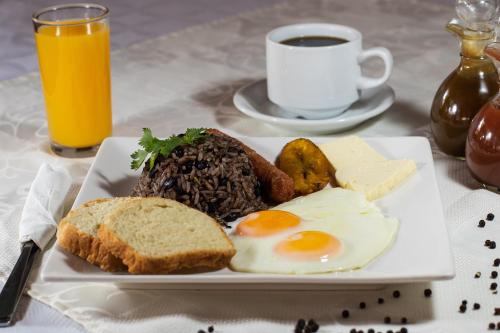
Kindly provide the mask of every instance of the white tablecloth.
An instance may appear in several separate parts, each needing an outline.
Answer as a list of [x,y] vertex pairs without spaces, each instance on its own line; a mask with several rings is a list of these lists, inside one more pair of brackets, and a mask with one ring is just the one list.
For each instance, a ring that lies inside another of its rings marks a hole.
[[[350,131],[365,136],[429,135],[429,109],[435,91],[440,83],[459,61],[457,41],[443,29],[444,25],[453,14],[453,8],[426,1],[412,1],[352,0],[348,2],[294,0],[284,4],[200,26],[138,44],[112,54],[114,135],[138,136],[142,127],[150,127],[156,135],[163,136],[195,126],[210,126],[222,128],[233,134],[258,136],[295,135],[289,132],[264,125],[239,114],[232,104],[232,95],[240,85],[265,76],[264,33],[277,26],[296,22],[323,21],[351,25],[363,32],[365,47],[386,46],[394,53],[395,67],[390,83],[396,91],[397,101],[385,114]],[[161,326],[166,331],[195,331],[209,323],[224,325],[220,332],[251,331],[290,331],[298,313],[315,317],[327,326],[325,332],[334,332],[338,319],[337,307],[351,306],[362,299],[376,294],[349,294],[340,297],[331,293],[307,294],[302,298],[293,293],[164,292],[154,295],[141,292],[119,293],[113,286],[44,284],[38,280],[29,291],[34,297],[48,303],[93,330],[103,332],[132,329],[143,319],[151,320],[150,326],[141,326],[143,331],[158,331]],[[0,252],[0,277],[4,280],[13,266],[19,252],[16,242],[18,220],[29,185],[42,161],[67,166],[75,179],[75,189],[67,201],[68,207],[92,160],[58,158],[49,152],[42,96],[37,75],[33,74],[0,83]],[[466,267],[459,265],[459,278],[450,282],[432,284],[438,298],[431,306],[423,306],[422,315],[410,316],[402,306],[399,314],[420,320],[411,332],[476,332],[492,321],[491,307],[457,318],[458,298],[475,295],[459,295],[468,272]],[[473,202],[491,202],[490,193],[470,192],[479,186],[469,175],[464,162],[450,159],[435,150],[436,170],[443,203],[449,221],[454,221],[453,208]],[[389,310],[389,305],[352,319],[348,324],[379,323],[374,318]],[[117,295],[123,299],[122,306],[110,311],[103,307],[109,298]],[[400,287],[405,295],[417,297],[424,285]],[[138,304],[153,304],[156,310],[145,317],[137,308]],[[87,304],[88,298],[80,297],[83,289],[85,295],[104,296],[108,299],[97,299],[94,304]],[[321,311],[323,303],[332,306],[331,316]],[[466,216],[468,211],[462,211],[459,218],[464,221],[479,217]],[[476,295],[491,303],[490,295],[482,291]],[[367,72],[374,73],[375,65],[367,65]],[[411,302],[407,305],[418,307],[423,304]],[[142,302],[126,302],[138,297]],[[451,292],[456,298],[447,300]]]

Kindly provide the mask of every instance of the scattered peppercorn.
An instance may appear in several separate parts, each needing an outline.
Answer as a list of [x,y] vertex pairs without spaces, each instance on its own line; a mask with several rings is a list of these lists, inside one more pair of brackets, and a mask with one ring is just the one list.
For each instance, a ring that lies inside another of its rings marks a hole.
[[312,333],[312,328],[311,330],[310,326],[306,326],[303,331],[305,333]]
[[296,324],[296,327],[301,329],[305,327],[305,320],[303,319],[299,319]]
[[367,333],[375,333],[375,330],[373,329],[368,329]]
[[408,321],[409,320],[405,317],[403,317],[402,316],[401,321],[402,324],[406,324]]
[[350,333],[357,333],[357,330],[353,328],[353,329],[350,330]]
[[343,310],[342,313],[342,317],[344,318],[348,318],[349,316],[349,311],[347,310]]
[[491,330],[495,329],[495,324],[493,323],[489,323],[488,329],[489,328]]
[[315,323],[309,327],[311,327],[311,330],[313,333],[318,332],[319,328],[319,325],[316,323]]
[[493,263],[494,268],[495,267],[499,267],[500,265],[500,258],[496,258]]
[[404,327],[403,327],[400,329],[400,333],[408,333],[408,329]]
[[388,324],[391,323],[391,318],[387,316],[387,317],[384,318],[384,323]]
[[489,247],[491,242],[490,240],[486,240],[484,244],[484,246]]
[[208,332],[211,333],[215,332],[214,331],[214,327],[213,326],[209,326],[208,328]]
[[378,304],[383,304],[384,303],[384,299],[382,298],[378,298]]
[[493,213],[488,213],[486,218],[488,221],[492,221],[494,218],[495,217]]
[[474,276],[475,279],[476,277],[476,279],[481,277],[481,273],[480,272],[476,272]]
[[432,294],[432,290],[428,288],[424,290],[424,296],[426,297],[430,297]]
[[389,330],[385,333],[393,333],[393,331],[391,330]]
[[500,328],[500,322],[497,322],[497,330],[499,330]]
[[481,309],[480,308],[480,304],[476,303],[474,303],[473,308],[475,310]]
[[497,288],[497,283],[493,282],[492,284],[491,282],[490,289],[491,290],[496,290]]
[[494,315],[496,316],[500,315],[500,308],[495,308],[494,311]]
[[496,271],[492,271],[490,277],[493,278],[497,278],[498,274],[498,272]]
[[459,308],[459,310],[461,313],[465,313],[466,311],[466,305],[462,304]]
[[366,303],[364,302],[360,302],[359,307],[361,309],[365,309],[366,307]]
[[467,303],[467,300],[462,300],[462,305],[467,305],[468,301]]
[[395,298],[399,298],[401,294],[399,290],[395,290],[393,293],[393,297]]
[[496,247],[496,242],[495,241],[491,241],[490,245],[489,246],[490,249],[495,249]]
[[203,330],[198,330],[198,333],[207,333]]
[[483,228],[485,227],[485,221],[484,220],[480,220],[478,226],[478,227]]

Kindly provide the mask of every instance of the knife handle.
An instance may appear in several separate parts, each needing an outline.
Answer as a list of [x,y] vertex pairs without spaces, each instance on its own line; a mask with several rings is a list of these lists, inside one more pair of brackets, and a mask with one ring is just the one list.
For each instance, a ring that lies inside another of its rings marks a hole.
[[21,296],[34,261],[35,256],[39,249],[37,245],[32,241],[29,241],[22,244],[21,253],[0,294],[0,327],[9,326],[12,320]]

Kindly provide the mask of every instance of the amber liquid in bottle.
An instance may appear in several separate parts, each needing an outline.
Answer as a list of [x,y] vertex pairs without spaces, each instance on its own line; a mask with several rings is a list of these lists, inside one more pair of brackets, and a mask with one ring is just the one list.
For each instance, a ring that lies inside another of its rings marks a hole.
[[498,74],[493,62],[484,55],[484,47],[491,39],[488,35],[480,32],[466,33],[462,27],[453,26],[449,24],[447,29],[457,34],[461,38],[462,48],[461,61],[459,65],[443,82],[436,93],[431,110],[431,128],[436,144],[446,154],[458,157],[465,157],[465,145],[470,124],[473,118],[485,103],[498,92]]
[[[485,105],[481,109],[472,121],[468,134],[466,149],[466,159],[469,169],[474,177],[486,187],[500,192],[500,93],[499,93]],[[495,60],[500,61],[500,44],[495,43],[486,48],[486,53]]]

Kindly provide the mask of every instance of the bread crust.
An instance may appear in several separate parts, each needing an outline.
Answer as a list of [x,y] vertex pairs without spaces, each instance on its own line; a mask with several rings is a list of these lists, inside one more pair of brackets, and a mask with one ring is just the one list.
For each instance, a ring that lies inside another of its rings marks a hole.
[[221,251],[200,251],[180,252],[174,253],[166,257],[157,258],[153,257],[145,257],[141,255],[125,242],[120,239],[110,230],[103,224],[99,228],[99,238],[107,244],[111,253],[120,258],[127,267],[129,273],[138,274],[149,274],[168,273],[187,268],[206,268],[212,270],[222,269],[228,266],[231,259],[235,255],[235,250]]
[[[147,257],[140,254],[131,246],[125,241],[119,238],[114,231],[107,227],[106,221],[100,225],[98,231],[98,237],[107,247],[110,252],[115,256],[121,259],[128,268],[129,273],[138,274],[153,274],[174,272],[182,269],[203,268],[212,270],[221,269],[228,266],[231,259],[236,253],[231,241],[227,235],[216,221],[211,218],[209,223],[212,223],[214,227],[218,228],[224,238],[231,247],[226,250],[197,250],[180,252],[176,252],[164,257]],[[111,214],[106,218],[110,220],[114,216],[119,216],[120,211],[130,209],[129,205],[126,203],[121,205]],[[143,200],[166,202],[171,202],[176,205],[183,205],[175,201],[169,199],[159,198],[143,198],[137,201]],[[186,209],[193,210],[193,209],[186,206]]]
[[[76,212],[72,210],[60,222],[57,231],[57,242],[60,247],[67,251],[84,259],[90,263],[97,266],[106,271],[113,272],[126,270],[126,268],[121,260],[112,254],[108,249],[106,245],[101,242],[101,240],[86,233],[75,227],[72,223],[68,221]],[[87,207],[107,201],[112,199],[96,199],[86,203],[81,207]]]

